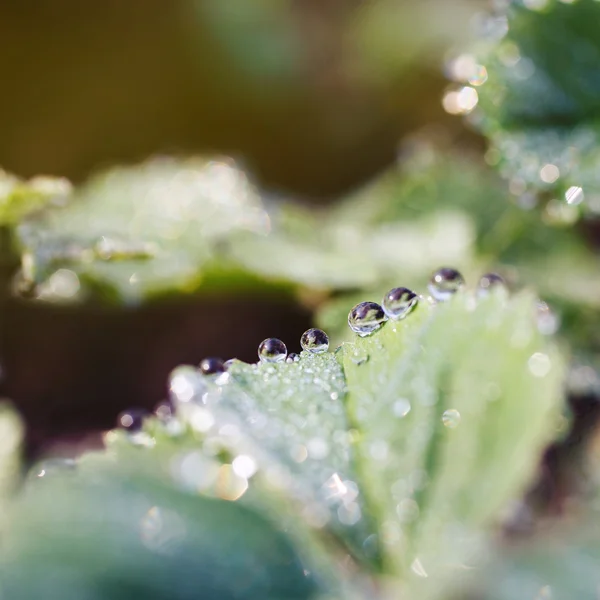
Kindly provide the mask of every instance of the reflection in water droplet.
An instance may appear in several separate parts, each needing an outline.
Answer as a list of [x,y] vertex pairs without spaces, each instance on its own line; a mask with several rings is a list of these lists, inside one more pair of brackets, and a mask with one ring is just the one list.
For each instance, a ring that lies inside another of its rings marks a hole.
[[348,323],[352,331],[363,337],[367,336],[378,330],[384,324],[387,319],[382,307],[378,304],[373,302],[362,302],[355,306],[350,312],[348,316]]
[[405,398],[400,398],[394,402],[393,407],[393,412],[396,417],[402,418],[406,416],[410,412],[411,408],[411,404],[409,400]]
[[329,346],[329,339],[326,333],[320,329],[313,328],[305,331],[301,338],[301,346],[304,350],[315,354],[319,354],[327,351]]
[[225,372],[225,368],[223,360],[219,358],[215,357],[209,357],[205,358],[201,361],[199,366],[201,371],[204,375],[212,375]]
[[480,280],[479,279],[477,294],[480,298],[482,297],[486,297],[494,290],[506,290],[506,284],[503,278],[499,275],[495,273],[490,273],[483,275]]
[[443,413],[442,417],[442,421],[445,427],[450,428],[456,428],[460,424],[461,416],[458,410],[454,409],[448,409]]
[[581,203],[584,199],[584,193],[582,188],[577,186],[571,186],[567,191],[565,195],[565,199],[568,205],[577,205]]
[[289,353],[286,359],[286,362],[289,363],[299,362],[300,361],[300,357],[299,354],[295,353]]
[[416,306],[419,300],[418,296],[409,289],[403,287],[399,287],[391,290],[386,293],[383,299],[382,306],[385,313],[390,319],[396,320],[400,320],[407,316]]
[[258,355],[261,362],[268,363],[280,363],[285,361],[287,356],[287,349],[285,344],[280,340],[276,338],[269,338],[260,343],[258,350]]
[[550,372],[551,366],[551,362],[549,356],[543,353],[536,352],[529,358],[528,362],[528,366],[531,373],[536,377],[541,378],[546,376]]
[[445,301],[449,299],[464,286],[464,280],[461,274],[455,269],[445,267],[440,269],[433,274],[428,285],[428,289],[432,297],[439,302]]

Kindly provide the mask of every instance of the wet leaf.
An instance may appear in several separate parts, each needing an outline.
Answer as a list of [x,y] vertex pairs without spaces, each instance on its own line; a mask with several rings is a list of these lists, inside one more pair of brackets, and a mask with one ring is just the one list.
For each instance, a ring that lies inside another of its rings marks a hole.
[[[586,205],[595,210],[600,190],[598,175],[598,100],[600,96],[600,80],[596,67],[600,58],[600,42],[594,25],[600,17],[600,6],[593,0],[527,2],[516,0],[509,3],[508,14],[509,31],[506,37],[480,51],[477,57],[487,67],[488,81],[478,89],[481,110],[481,127],[492,143],[492,152],[502,174],[524,189],[548,192],[563,203],[569,188],[582,187]],[[579,197],[570,196],[570,200],[577,202]]]

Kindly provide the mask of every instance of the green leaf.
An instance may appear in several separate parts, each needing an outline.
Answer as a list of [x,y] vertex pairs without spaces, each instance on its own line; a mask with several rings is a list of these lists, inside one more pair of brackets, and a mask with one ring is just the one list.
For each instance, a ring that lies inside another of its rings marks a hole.
[[[405,322],[387,324],[373,336],[343,345],[338,353],[340,368],[331,354],[314,356],[304,352],[299,363],[286,364],[232,365],[227,382],[213,388],[191,373],[181,410],[192,423],[200,421],[209,449],[224,443],[229,457],[250,455],[257,463],[258,472],[249,487],[265,485],[272,495],[274,489],[292,505],[300,501],[308,526],[333,532],[359,561],[372,565],[374,569],[405,576],[416,559],[431,566],[455,540],[446,538],[449,523],[472,534],[492,525],[506,504],[521,493],[536,465],[539,452],[552,436],[552,423],[561,400],[562,361],[534,327],[532,299],[526,294],[507,301],[501,294],[478,302],[466,294],[445,305],[431,306],[423,302]],[[470,484],[475,473],[477,486]]]
[[0,169],[0,225],[16,225],[24,218],[35,212],[52,205],[61,206],[67,201],[71,191],[71,185],[66,179],[40,176],[32,178],[28,181],[24,181],[13,175],[8,174]]
[[262,517],[238,504],[187,495],[150,477],[129,474],[126,478],[114,468],[87,472],[77,476],[56,474],[39,479],[19,498],[19,505],[12,515],[13,525],[4,541],[5,549],[0,567],[3,595],[15,598],[44,598],[62,600],[141,598],[148,599],[275,599],[312,597],[321,583],[316,573],[310,573],[283,533]]
[[478,89],[482,114],[481,124],[483,131],[491,139],[494,157],[498,159],[501,172],[523,189],[546,191],[561,199],[571,186],[582,187],[587,201],[596,207],[600,184],[597,173],[599,160],[598,148],[600,81],[597,70],[600,53],[600,41],[595,26],[600,16],[600,5],[594,0],[585,0],[569,3],[552,0],[536,3],[513,0],[508,7],[509,34],[499,42],[479,52],[478,58],[486,65],[489,80]]
[[[139,520],[154,506],[172,511],[185,521],[189,534],[184,545],[175,544],[174,556],[206,556],[212,578],[236,585],[239,564],[255,553],[266,566],[264,597],[278,589],[280,562],[255,547],[258,532],[268,526],[252,520],[263,518],[285,532],[291,545],[317,568],[326,589],[334,590],[342,557],[352,575],[347,585],[372,598],[368,580],[386,575],[417,594],[422,576],[444,572],[488,538],[509,502],[521,495],[534,473],[540,451],[553,436],[555,420],[561,403],[562,361],[550,343],[537,332],[533,319],[533,300],[527,293],[509,299],[502,292],[477,301],[470,293],[459,293],[451,302],[433,306],[424,301],[402,322],[387,322],[379,332],[343,345],[338,351],[315,355],[303,351],[299,362],[249,365],[235,361],[226,374],[205,377],[192,367],[178,368],[171,380],[171,392],[177,408],[176,418],[149,421],[141,434],[110,433],[108,452],[83,458],[69,485],[58,483],[43,495],[44,477],[25,500],[19,496],[10,515],[11,527],[6,575],[14,595],[21,589],[38,591],[52,548],[58,565],[76,565],[56,570],[58,590],[75,589],[79,597],[110,589],[127,573],[125,589],[168,589],[174,581],[168,573],[175,568],[178,581],[188,579],[175,560],[163,568],[139,546]],[[196,498],[200,494],[234,502],[263,517],[253,517],[242,508],[221,509]],[[238,544],[221,549],[223,520],[231,519]],[[38,538],[46,519],[55,524],[47,544]],[[189,588],[181,584],[174,597],[186,598]],[[128,559],[120,566],[120,547]],[[220,511],[233,511],[231,516],[219,517]]]

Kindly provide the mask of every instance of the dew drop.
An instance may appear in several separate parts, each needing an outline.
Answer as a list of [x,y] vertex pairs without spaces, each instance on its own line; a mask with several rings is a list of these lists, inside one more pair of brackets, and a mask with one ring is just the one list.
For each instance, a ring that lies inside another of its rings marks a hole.
[[400,398],[394,402],[393,407],[393,412],[396,417],[402,418],[406,416],[410,412],[411,408],[411,404],[409,400],[405,398]]
[[292,363],[299,362],[300,358],[299,354],[295,353],[291,352],[293,353],[289,353],[286,359],[287,364],[288,363]]
[[560,326],[560,318],[549,306],[546,302],[538,301],[536,304],[536,308],[535,319],[538,331],[543,335],[552,335],[556,333]]
[[489,296],[494,290],[506,290],[506,284],[503,278],[499,275],[495,273],[487,273],[481,277],[478,284],[477,295],[481,298]]
[[372,302],[362,302],[355,306],[350,312],[348,316],[348,323],[352,331],[363,337],[367,336],[378,330],[384,324],[388,317],[385,314],[383,309],[379,304]]
[[316,354],[324,353],[328,350],[329,344],[329,339],[327,335],[323,330],[315,328],[305,331],[301,338],[301,345],[303,350]]
[[578,186],[572,186],[566,191],[565,196],[566,203],[569,205],[579,205],[584,199],[584,193],[582,188]]
[[383,299],[382,306],[385,313],[390,319],[396,320],[400,320],[406,317],[416,306],[419,300],[418,296],[409,289],[403,287],[400,287],[389,290],[385,295]]
[[118,426],[130,433],[135,433],[142,430],[145,418],[149,415],[146,410],[135,408],[133,409],[129,409],[120,413],[117,419]]
[[219,358],[215,357],[209,357],[205,358],[201,361],[199,366],[201,371],[204,375],[213,375],[217,374],[222,373],[226,370],[223,360]]
[[276,338],[267,338],[258,346],[258,355],[261,362],[266,363],[280,363],[285,361],[287,356],[287,349],[285,344],[280,340]]
[[447,301],[449,299],[464,286],[464,279],[460,273],[454,269],[445,267],[440,269],[433,274],[428,285],[429,292],[434,299],[439,302]]
[[443,412],[442,421],[444,426],[451,429],[455,428],[459,425],[461,418],[459,411],[455,409],[449,409]]
[[369,354],[364,351],[363,349],[359,348],[355,348],[350,356],[351,360],[355,365],[359,366],[365,363],[369,360]]
[[550,371],[551,367],[551,362],[549,356],[543,353],[537,352],[530,357],[528,361],[528,365],[529,369],[533,376],[541,378],[545,377]]

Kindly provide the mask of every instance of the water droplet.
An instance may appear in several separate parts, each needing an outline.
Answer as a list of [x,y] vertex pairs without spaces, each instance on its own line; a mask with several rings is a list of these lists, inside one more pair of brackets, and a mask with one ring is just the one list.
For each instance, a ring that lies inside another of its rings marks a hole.
[[350,356],[351,360],[355,365],[359,366],[365,363],[369,360],[369,354],[364,351],[363,349],[359,348],[355,348]]
[[382,306],[385,313],[390,319],[396,320],[400,320],[407,316],[416,306],[419,300],[418,296],[409,289],[403,287],[399,287],[391,290],[386,293],[383,299]]
[[205,384],[197,370],[193,367],[188,365],[182,365],[174,369],[169,376],[169,381],[170,397],[174,403],[186,403],[190,401],[196,396],[200,396],[205,389]]
[[453,429],[459,425],[461,418],[459,411],[455,409],[449,409],[443,412],[442,421],[445,427]]
[[431,278],[428,287],[430,294],[436,301],[440,302],[448,300],[458,291],[464,286],[464,279],[460,273],[454,269],[444,267],[435,272]]
[[413,521],[418,518],[420,510],[418,505],[416,501],[410,498],[406,498],[398,504],[396,508],[396,512],[401,522],[407,523]]
[[350,502],[346,504],[343,504],[339,507],[337,512],[339,521],[344,525],[352,526],[359,522],[361,518],[361,510],[359,505],[355,502]]
[[222,465],[219,469],[215,486],[216,493],[219,498],[230,501],[235,501],[244,495],[248,488],[248,482],[247,478],[239,476],[231,465]]
[[348,316],[348,323],[352,331],[363,337],[371,334],[377,330],[388,320],[383,309],[379,304],[372,302],[362,302],[355,306],[350,312]]
[[313,353],[318,354],[326,352],[329,346],[329,339],[327,335],[323,330],[315,328],[305,331],[301,338],[301,345],[304,350]]
[[117,419],[118,426],[126,430],[127,432],[132,433],[139,432],[143,427],[144,421],[148,414],[144,409],[139,409],[135,408],[133,409],[129,409],[120,413]]
[[215,357],[209,357],[205,358],[201,361],[199,366],[201,371],[204,375],[213,375],[217,374],[222,373],[226,370],[222,359]]
[[30,476],[36,478],[46,478],[55,474],[67,473],[76,469],[77,465],[76,461],[73,459],[54,458],[45,460],[36,465],[30,472]]
[[411,408],[411,404],[409,400],[405,398],[400,398],[394,402],[393,407],[393,412],[396,417],[402,418],[406,416],[410,412]]
[[584,193],[582,188],[578,186],[572,186],[566,191],[565,195],[565,199],[568,205],[577,205],[581,203],[584,199]]
[[550,372],[551,366],[551,362],[549,356],[543,353],[536,352],[529,358],[528,362],[528,366],[531,373],[536,377],[541,378],[546,376]]
[[170,402],[166,401],[161,401],[156,407],[154,411],[155,414],[159,420],[164,421],[170,419],[173,415],[173,408]]
[[552,335],[557,332],[560,325],[560,319],[557,314],[553,311],[546,302],[538,301],[536,304],[536,313],[535,318],[538,331],[543,335]]
[[288,363],[292,363],[299,362],[300,360],[300,355],[292,352],[293,353],[289,353],[286,359],[287,364]]
[[258,355],[261,362],[270,363],[280,363],[285,361],[287,356],[287,349],[285,344],[280,340],[276,338],[269,338],[260,343],[258,350]]
[[482,297],[487,297],[494,290],[506,290],[506,284],[503,278],[499,275],[495,273],[487,273],[480,278],[478,285],[477,295],[481,298]]
[[238,455],[232,462],[232,466],[234,471],[237,475],[246,479],[250,479],[256,472],[258,467],[255,460],[251,456],[245,455]]
[[543,166],[540,170],[540,179],[544,182],[550,184],[554,183],[560,176],[560,172],[558,167],[554,164],[548,163]]

